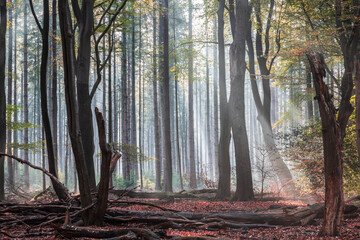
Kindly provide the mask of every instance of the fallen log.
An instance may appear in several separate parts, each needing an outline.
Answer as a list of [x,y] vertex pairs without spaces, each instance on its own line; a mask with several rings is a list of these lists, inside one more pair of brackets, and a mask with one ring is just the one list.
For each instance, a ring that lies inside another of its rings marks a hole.
[[126,235],[130,233],[134,233],[138,238],[148,240],[156,240],[161,238],[153,232],[147,229],[141,228],[127,228],[115,230],[104,230],[87,227],[79,227],[67,226],[63,227],[55,225],[51,226],[61,235],[68,238],[98,238],[96,239],[113,238],[118,237]]

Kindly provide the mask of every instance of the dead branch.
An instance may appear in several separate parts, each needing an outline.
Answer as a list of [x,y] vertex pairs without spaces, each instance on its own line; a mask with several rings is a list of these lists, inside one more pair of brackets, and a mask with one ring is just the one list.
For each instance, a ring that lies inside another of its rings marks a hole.
[[66,193],[68,199],[72,198],[70,197],[68,189],[59,181],[57,177],[56,177],[45,169],[38,166],[32,164],[28,161],[12,155],[4,153],[0,153],[0,156],[5,156],[15,160],[21,163],[21,164],[25,164],[34,169],[36,169],[41,171],[49,177],[50,177],[51,180],[55,182],[61,187],[63,192]]

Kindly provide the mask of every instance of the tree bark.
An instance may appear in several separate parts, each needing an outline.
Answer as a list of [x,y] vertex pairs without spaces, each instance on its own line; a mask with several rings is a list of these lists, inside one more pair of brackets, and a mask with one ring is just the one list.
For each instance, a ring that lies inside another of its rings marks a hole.
[[[47,105],[48,104],[47,91],[47,71],[48,63],[49,41],[49,0],[44,0],[43,5],[43,27],[37,22],[39,24],[38,27],[41,33],[42,39],[41,66],[40,64],[40,80],[41,102],[41,111],[42,121],[45,132],[48,160],[49,170],[57,179],[57,171],[56,160],[54,151],[54,147],[52,138],[52,134],[50,122]],[[55,191],[60,201],[61,200],[66,200],[68,197],[68,193],[64,192],[62,186],[58,184],[58,182],[52,180],[52,184]],[[32,4],[32,1],[30,1],[31,7],[34,17],[38,22],[37,17]]]
[[342,161],[343,163],[342,150],[342,134],[338,120],[336,118],[337,111],[332,101],[332,97],[326,85],[323,80],[326,74],[325,71],[325,64],[323,56],[320,52],[307,54],[313,76],[313,80],[316,92],[316,98],[318,102],[321,119],[323,140],[325,177],[325,207],[324,222],[319,233],[320,236],[336,236],[340,234],[341,230],[341,225],[343,221],[344,204],[343,187],[343,181],[342,177],[343,171]]
[[155,141],[155,175],[156,179],[155,184],[155,190],[161,190],[161,168],[162,160],[161,162],[162,157],[161,150],[161,130],[159,124],[160,124],[158,104],[158,87],[157,60],[157,10],[154,6],[153,15],[153,53],[152,57],[153,65],[153,96],[154,118],[154,127],[155,135],[154,133]]
[[235,195],[233,197],[234,200],[248,201],[254,199],[254,195],[252,181],[251,165],[250,160],[249,147],[247,134],[245,116],[245,72],[246,68],[245,55],[245,45],[247,20],[248,2],[247,0],[236,0],[236,10],[235,23],[233,20],[230,24],[237,24],[231,28],[236,30],[233,32],[234,40],[230,48],[230,64],[231,90],[229,103],[230,105],[230,112],[235,149],[236,167],[236,175],[237,183]]
[[159,40],[159,44],[162,50],[160,54],[159,68],[160,76],[159,76],[163,91],[162,98],[162,122],[164,142],[164,190],[167,192],[172,192],[172,167],[171,140],[170,117],[170,105],[169,82],[169,44],[168,21],[168,0],[160,0],[160,6],[163,10],[161,15],[160,13]]
[[96,107],[95,112],[98,128],[99,143],[102,155],[101,171],[100,182],[98,190],[97,199],[97,204],[95,214],[95,224],[102,227],[106,208],[107,210],[108,195],[109,185],[110,173],[111,175],[110,169],[111,157],[112,153],[109,145],[106,141],[105,121],[102,115]]
[[192,0],[189,0],[189,48],[188,77],[188,89],[189,87],[188,103],[189,115],[188,113],[189,121],[188,119],[189,127],[189,150],[190,172],[190,180],[189,184],[190,188],[194,189],[197,188],[197,181],[195,161],[195,155],[194,132],[194,126],[193,93],[193,55],[192,32],[192,10],[193,12]]
[[77,93],[79,110],[79,124],[85,157],[86,164],[88,175],[88,180],[91,190],[96,190],[96,185],[94,163],[93,159],[94,151],[94,133],[91,106],[91,98],[89,92],[89,75],[90,65],[91,43],[91,35],[93,34],[94,16],[93,9],[94,5],[94,1],[90,0],[81,2],[81,9],[77,9],[78,0],[72,1],[74,10],[77,20],[79,31],[79,41],[76,65],[77,89]]
[[130,150],[128,145],[130,142],[130,130],[129,113],[129,102],[128,89],[127,66],[127,52],[126,48],[127,44],[127,38],[125,28],[122,34],[122,46],[121,69],[122,103],[122,144],[123,166],[123,178],[128,181],[130,181],[131,170],[130,167],[131,166],[130,161],[129,152]]
[[58,113],[57,86],[58,82],[57,73],[57,2],[58,1],[54,0],[52,2],[52,36],[51,40],[52,44],[52,91],[51,95],[52,101],[52,127],[53,141],[54,149],[55,165],[56,171],[58,168],[58,143],[57,139],[58,135],[58,121],[57,117],[58,117],[57,111]]
[[229,113],[226,89],[225,62],[224,35],[224,18],[225,0],[219,0],[218,19],[218,33],[219,69],[219,78],[220,100],[220,138],[218,148],[218,166],[219,171],[218,188],[217,198],[224,199],[230,197],[230,176],[231,172],[230,165],[230,159],[229,150],[231,134],[231,125],[229,121]]
[[[13,9],[12,2],[11,0],[9,5],[8,12],[9,21],[8,42],[8,94],[7,98],[8,102],[7,103],[8,105],[12,105],[12,96],[13,88],[12,90],[13,74]],[[11,159],[8,158],[7,164],[8,170],[8,185],[11,190],[14,186],[14,174],[13,165]],[[7,141],[8,143],[12,143],[12,130],[8,129],[7,132]],[[7,153],[12,154],[12,150],[8,145],[7,149]],[[11,116],[8,116],[8,120],[12,121],[11,120]]]
[[[24,66],[23,70],[24,74],[24,87],[23,85],[24,91],[24,122],[27,123],[29,122],[29,114],[28,93],[28,22],[27,18],[28,14],[28,6],[26,1],[24,4],[25,8],[24,9],[24,51],[23,56],[24,60]],[[28,190],[30,186],[29,177],[29,168],[28,166],[24,166],[24,174],[25,190]],[[24,143],[25,145],[29,144],[29,132],[28,128],[24,128]],[[29,152],[26,148],[24,152],[25,152],[24,157],[25,159],[29,159]]]
[[[89,180],[86,164],[80,129],[78,114],[79,116],[78,103],[76,96],[75,79],[75,59],[74,36],[72,32],[72,20],[68,1],[62,0],[59,3],[59,17],[62,41],[64,73],[65,93],[68,126],[74,157],[79,180],[80,196],[82,207],[84,208],[92,204]],[[83,213],[83,220],[85,225],[89,224],[93,214],[91,208]]]

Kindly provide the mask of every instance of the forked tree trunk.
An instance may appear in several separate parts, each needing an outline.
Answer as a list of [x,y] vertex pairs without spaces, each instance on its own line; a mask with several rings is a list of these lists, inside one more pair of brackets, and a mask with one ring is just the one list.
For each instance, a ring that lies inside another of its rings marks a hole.
[[307,54],[313,76],[313,80],[316,92],[316,98],[318,102],[321,119],[323,140],[325,177],[325,207],[324,222],[319,234],[321,236],[336,236],[340,234],[341,226],[343,219],[344,206],[343,185],[343,181],[342,177],[343,171],[342,160],[343,162],[342,151],[342,134],[336,116],[337,111],[333,103],[331,95],[327,86],[322,79],[326,76],[325,69],[325,64],[324,59],[321,53],[316,52]]
[[[91,194],[87,168],[86,165],[84,150],[80,131],[79,120],[78,102],[76,97],[75,78],[75,59],[74,36],[72,32],[72,22],[70,12],[69,3],[65,0],[61,0],[59,3],[59,16],[62,42],[64,69],[65,97],[66,101],[68,128],[75,160],[76,168],[79,180],[80,197],[81,203],[84,208],[92,204]],[[90,209],[84,212],[83,217],[84,223],[85,225],[89,224],[94,212]]]

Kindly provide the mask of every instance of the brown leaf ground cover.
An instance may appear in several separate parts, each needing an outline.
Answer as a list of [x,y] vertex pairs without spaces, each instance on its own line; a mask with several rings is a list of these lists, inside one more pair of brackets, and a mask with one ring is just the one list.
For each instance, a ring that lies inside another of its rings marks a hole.
[[[226,239],[262,239],[266,240],[275,239],[360,239],[360,217],[355,215],[355,218],[345,220],[341,236],[336,238],[321,238],[317,237],[317,232],[319,231],[321,220],[317,220],[314,225],[285,227],[279,226],[272,228],[257,228],[249,229],[245,228],[235,229],[224,229],[211,231],[205,230],[197,230],[185,231],[173,229],[169,229],[163,230],[157,229],[153,226],[146,225],[145,223],[117,224],[106,223],[101,229],[110,230],[133,227],[140,228],[147,228],[156,233],[162,234],[162,239],[170,239],[176,237],[199,237],[208,237]],[[243,210],[251,210],[255,211],[269,208],[273,205],[288,206],[305,206],[305,203],[300,201],[264,201],[242,202],[231,202],[213,201],[193,200],[183,199],[170,202],[154,199],[131,199],[131,201],[139,201],[154,204],[167,209],[197,213],[216,212],[227,212]],[[69,239],[60,235],[50,226],[45,226],[41,228],[31,228],[26,224],[17,223],[16,225],[0,229],[0,239]],[[137,205],[121,206],[111,207],[114,209],[124,209],[142,211],[160,212],[163,210],[150,206],[141,206]],[[127,235],[127,238],[115,238],[118,239],[137,239]],[[89,238],[81,238],[84,239],[91,239]],[[128,199],[121,199],[125,201]],[[100,227],[93,227],[98,229]]]

